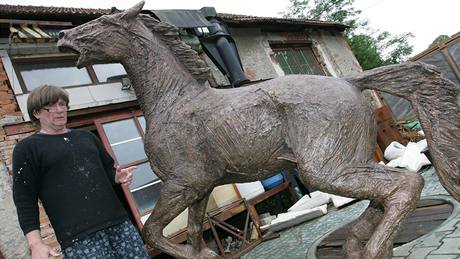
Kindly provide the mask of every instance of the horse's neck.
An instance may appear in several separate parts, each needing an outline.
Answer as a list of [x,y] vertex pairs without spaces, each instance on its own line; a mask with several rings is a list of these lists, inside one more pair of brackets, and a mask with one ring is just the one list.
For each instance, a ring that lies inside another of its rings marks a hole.
[[199,86],[196,80],[181,66],[168,48],[160,46],[159,42],[151,42],[143,39],[133,43],[129,57],[123,63],[132,82],[139,103],[145,114],[161,113],[175,102],[180,97],[193,95],[201,90],[203,86]]

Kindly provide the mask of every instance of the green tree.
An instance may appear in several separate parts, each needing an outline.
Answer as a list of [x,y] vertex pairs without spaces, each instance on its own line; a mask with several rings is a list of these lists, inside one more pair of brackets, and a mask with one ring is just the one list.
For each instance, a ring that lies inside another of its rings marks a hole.
[[448,35],[443,35],[445,34],[441,35],[440,35],[436,38],[435,39],[429,46],[430,48],[443,42],[450,38]]
[[290,5],[288,10],[284,15],[285,17],[309,19],[330,21],[342,23],[350,27],[344,34],[355,56],[364,70],[370,69],[384,65],[399,63],[403,61],[413,50],[413,46],[409,44],[408,40],[414,36],[410,33],[407,33],[398,35],[394,35],[386,31],[372,31],[368,26],[368,22],[360,17],[361,10],[356,9],[353,5],[355,0],[290,0]]

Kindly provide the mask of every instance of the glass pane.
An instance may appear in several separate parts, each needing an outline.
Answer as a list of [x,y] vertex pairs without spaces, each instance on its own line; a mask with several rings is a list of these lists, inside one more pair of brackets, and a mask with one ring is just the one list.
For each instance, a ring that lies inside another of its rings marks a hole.
[[139,187],[155,181],[159,179],[152,170],[149,163],[145,163],[143,164],[137,165],[137,169],[134,171],[133,175],[133,179],[131,185],[129,186],[131,190],[135,189]]
[[152,210],[155,206],[155,205],[158,200],[162,183],[160,182],[159,182],[141,189],[132,192],[132,195],[135,201],[137,206],[140,213],[141,214],[143,214],[150,210]]
[[318,63],[317,62],[313,54],[310,49],[304,48],[303,49],[299,49],[299,58],[305,67],[305,73],[310,74],[317,75],[321,75],[322,73]]
[[73,61],[62,61],[60,62],[55,62],[31,64],[17,64],[18,70],[19,70],[27,89],[31,90],[45,84],[63,87],[77,85],[91,84],[92,82],[86,69],[87,68],[78,69]]
[[439,50],[424,57],[419,60],[420,61],[433,65],[437,66],[446,77],[450,80],[456,83],[460,83],[455,74],[455,72],[449,64],[442,52],[441,53]]
[[136,138],[141,136],[140,135],[135,124],[134,119],[130,118],[128,119],[122,120],[106,123],[103,124],[103,128],[105,132],[110,143],[113,144],[127,140]]
[[448,50],[450,54],[450,55],[454,60],[455,64],[456,62],[457,69],[459,69],[460,71],[460,38],[450,43],[449,44]]
[[144,133],[145,133],[146,129],[146,122],[144,116],[141,116],[137,117],[142,128]]
[[293,74],[301,74],[301,71],[299,65],[300,65],[296,59],[295,57],[296,55],[295,50],[290,50],[286,52],[286,60],[290,67]]
[[121,165],[124,165],[136,161],[141,160],[147,158],[144,149],[144,144],[138,131],[133,118],[123,120],[106,123],[102,125],[118,163]]
[[286,74],[308,74],[323,75],[322,71],[313,54],[310,48],[306,47],[295,47],[297,48],[282,49],[274,50],[276,59],[283,70]]
[[147,158],[144,149],[144,144],[142,139],[139,137],[137,138],[128,140],[124,142],[119,142],[111,145],[113,151],[117,160],[120,165],[124,165],[136,161],[141,160]]
[[126,76],[127,73],[122,65],[118,63],[114,63],[110,64],[101,64],[93,65],[93,68],[95,72],[99,82],[104,83],[102,82],[120,81],[120,76]]
[[279,51],[275,52],[275,57],[277,60],[282,69],[285,73],[286,74],[292,74],[291,70],[290,70],[289,66],[286,61],[285,56],[286,51]]

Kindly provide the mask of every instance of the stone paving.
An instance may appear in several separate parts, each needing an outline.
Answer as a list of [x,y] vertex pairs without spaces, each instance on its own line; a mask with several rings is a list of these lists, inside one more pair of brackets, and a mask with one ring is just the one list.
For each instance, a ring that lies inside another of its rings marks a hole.
[[[280,237],[275,239],[263,242],[241,258],[245,259],[276,259],[280,258],[287,259],[315,259],[316,246],[330,233],[356,219],[365,209],[369,202],[367,201],[360,201],[344,208],[330,211],[325,215],[321,217],[280,232]],[[433,231],[409,243],[394,249],[394,259],[460,259],[460,204],[451,197],[440,184],[433,168],[429,169],[421,173],[425,179],[425,184],[422,194],[422,198],[433,198],[442,199],[447,201],[454,205],[453,211],[450,217]]]

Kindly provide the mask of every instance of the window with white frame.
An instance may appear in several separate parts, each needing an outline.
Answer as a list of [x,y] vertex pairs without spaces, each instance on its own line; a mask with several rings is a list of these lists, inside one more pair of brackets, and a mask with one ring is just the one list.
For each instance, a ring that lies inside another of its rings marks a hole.
[[78,85],[85,85],[93,83],[86,68],[82,69],[78,69],[75,65],[75,62],[69,61],[53,61],[55,62],[37,63],[18,63],[16,66],[24,85],[28,91],[30,91],[42,85],[46,84],[64,87]]
[[138,167],[133,175],[133,180],[129,188],[132,197],[135,203],[140,215],[144,215],[148,213],[154,208],[160,194],[161,181],[151,168],[144,150],[145,118],[138,113],[131,115],[124,115],[113,119],[109,119],[102,121],[95,121],[99,130],[99,134],[116,161],[122,168],[134,165]]
[[24,92],[29,92],[38,87],[45,84],[63,87],[69,87],[84,86],[96,84],[110,83],[117,81],[121,81],[123,77],[126,77],[126,72],[123,66],[117,63],[92,65],[79,69],[76,66],[75,58],[70,57],[54,57],[50,58],[28,58],[12,59],[13,63],[22,88]]

